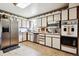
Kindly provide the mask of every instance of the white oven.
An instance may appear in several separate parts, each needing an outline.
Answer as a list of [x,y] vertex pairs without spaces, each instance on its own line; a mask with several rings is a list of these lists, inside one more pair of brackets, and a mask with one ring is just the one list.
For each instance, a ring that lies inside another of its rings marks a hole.
[[61,21],[61,35],[64,36],[77,37],[77,33],[78,29],[77,31],[78,27],[78,21],[76,20],[70,20],[68,21]]

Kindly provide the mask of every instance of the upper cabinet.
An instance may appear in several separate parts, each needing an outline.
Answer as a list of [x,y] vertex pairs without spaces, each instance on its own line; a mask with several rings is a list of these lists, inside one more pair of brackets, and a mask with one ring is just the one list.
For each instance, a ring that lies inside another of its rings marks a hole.
[[41,18],[37,18],[37,27],[41,27]]
[[62,20],[68,20],[68,9],[64,9],[66,10],[62,10]]
[[18,23],[18,27],[21,27],[22,24],[21,19],[17,19]]
[[29,28],[30,28],[30,21],[26,21],[26,27]]
[[48,21],[47,19],[48,23],[48,24],[52,24],[53,22],[53,16],[48,16]]
[[59,14],[55,14],[54,17],[54,21],[59,21],[60,19],[60,12]]
[[47,26],[47,22],[46,17],[43,17],[42,20],[42,27],[46,27]]
[[22,20],[22,27],[26,27],[26,20]]
[[69,11],[69,20],[73,19],[77,19],[77,7],[73,8],[70,8]]

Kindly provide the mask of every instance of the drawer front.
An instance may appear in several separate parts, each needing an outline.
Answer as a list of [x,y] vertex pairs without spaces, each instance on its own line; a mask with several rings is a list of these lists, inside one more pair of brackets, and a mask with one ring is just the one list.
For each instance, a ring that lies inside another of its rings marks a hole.
[[45,42],[43,41],[38,41],[39,44],[43,44],[44,46]]
[[72,53],[76,54],[77,49],[75,48],[67,47],[62,45],[61,48],[61,50]]
[[51,37],[46,37],[46,45],[51,47]]
[[58,38],[53,38],[53,45],[51,45],[55,48],[60,49],[60,39]]

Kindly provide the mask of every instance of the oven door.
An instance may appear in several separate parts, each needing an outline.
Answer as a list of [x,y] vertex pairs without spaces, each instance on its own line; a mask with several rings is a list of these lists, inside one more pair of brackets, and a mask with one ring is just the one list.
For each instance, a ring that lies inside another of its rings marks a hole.
[[68,34],[68,26],[66,25],[62,25],[61,28],[61,35],[63,36],[67,36]]
[[73,37],[77,37],[77,25],[71,25],[70,28],[70,36]]
[[72,37],[62,36],[61,39],[61,44],[64,45],[73,47],[77,47],[77,38],[76,37]]

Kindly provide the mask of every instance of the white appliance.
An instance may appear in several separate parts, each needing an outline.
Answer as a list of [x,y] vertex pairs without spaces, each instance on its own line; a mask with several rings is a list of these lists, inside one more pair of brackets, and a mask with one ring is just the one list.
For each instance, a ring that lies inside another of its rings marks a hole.
[[65,21],[61,21],[61,35],[63,36],[76,37],[77,37],[77,33],[78,25],[78,20],[71,20],[67,21],[63,20]]

